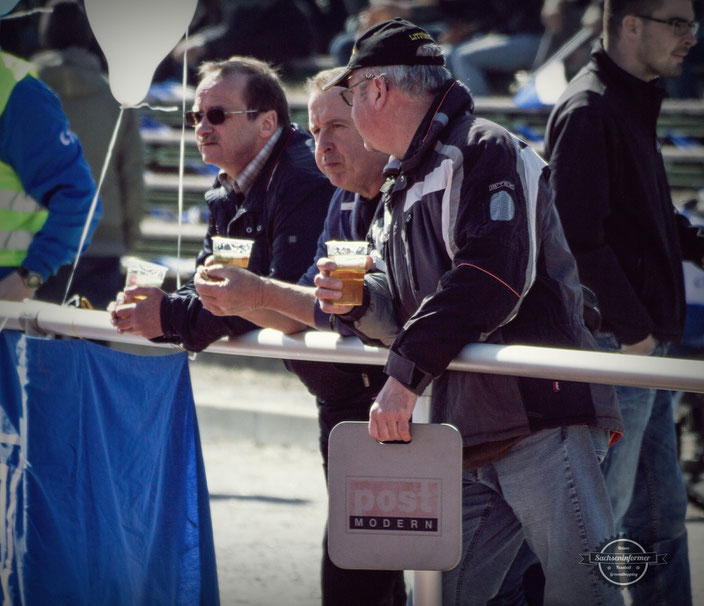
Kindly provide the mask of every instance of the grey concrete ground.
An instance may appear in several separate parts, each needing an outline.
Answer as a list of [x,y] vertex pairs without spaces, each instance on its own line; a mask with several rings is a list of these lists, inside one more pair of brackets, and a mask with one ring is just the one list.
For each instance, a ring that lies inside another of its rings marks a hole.
[[[228,360],[228,366],[213,363],[216,359],[201,354],[190,365],[200,427],[211,502],[222,606],[269,606],[277,603],[292,606],[312,606],[320,604],[319,571],[322,532],[326,515],[327,499],[317,442],[318,431],[313,400],[293,375],[280,372],[280,363],[272,360],[240,359]],[[688,525],[694,606],[704,606],[704,511],[691,505],[688,517]]]
[[319,571],[322,533],[327,509],[325,486],[317,451],[311,448],[262,444],[239,439],[232,441],[221,439],[204,441],[204,456],[210,494],[221,601],[222,606],[266,606],[278,604],[294,606],[314,606],[320,604]]

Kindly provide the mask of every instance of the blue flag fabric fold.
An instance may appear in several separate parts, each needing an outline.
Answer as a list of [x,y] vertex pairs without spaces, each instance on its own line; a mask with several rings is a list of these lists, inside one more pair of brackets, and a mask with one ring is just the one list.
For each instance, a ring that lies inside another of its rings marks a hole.
[[1,369],[0,468],[4,524],[0,557],[1,594],[9,603],[27,605],[215,605],[219,603],[213,538],[206,480],[186,353],[162,356],[140,356],[119,352],[86,341],[46,340],[11,331],[0,332]]

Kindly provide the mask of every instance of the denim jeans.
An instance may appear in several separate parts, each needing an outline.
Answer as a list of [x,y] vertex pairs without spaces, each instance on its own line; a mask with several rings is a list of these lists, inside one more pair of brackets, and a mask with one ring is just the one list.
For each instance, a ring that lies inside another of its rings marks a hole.
[[474,471],[463,472],[463,544],[461,560],[456,568],[443,574],[443,606],[485,605],[498,591],[524,539],[538,557],[545,572],[545,603],[551,605],[619,605],[624,603],[620,590],[600,579],[594,566],[580,564],[580,554],[593,551],[614,534],[613,514],[599,464],[607,451],[608,435],[606,431],[579,425],[540,431],[519,441],[507,455]]
[[478,35],[458,44],[451,50],[447,60],[448,65],[455,78],[467,85],[473,96],[482,96],[491,94],[487,73],[496,72],[511,74],[520,69],[530,69],[541,40],[541,35],[527,33],[509,35],[499,34]]
[[[617,527],[624,536],[639,543],[646,551],[667,554],[667,563],[649,567],[644,577],[629,587],[634,604],[641,606],[673,604],[679,606],[692,604],[686,526],[687,497],[678,459],[671,393],[667,391],[633,387],[619,386],[617,392],[624,428],[624,437],[611,448],[603,464],[603,468]],[[602,350],[618,350],[620,345],[611,333],[599,333],[596,339]],[[666,346],[659,345],[653,355],[666,355]]]

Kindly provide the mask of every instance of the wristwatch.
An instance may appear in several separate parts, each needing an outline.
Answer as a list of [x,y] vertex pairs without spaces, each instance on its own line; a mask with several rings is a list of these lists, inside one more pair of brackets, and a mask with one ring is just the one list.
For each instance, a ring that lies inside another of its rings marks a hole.
[[43,283],[43,279],[41,275],[23,266],[20,266],[17,271],[26,287],[32,289],[36,289],[40,287]]

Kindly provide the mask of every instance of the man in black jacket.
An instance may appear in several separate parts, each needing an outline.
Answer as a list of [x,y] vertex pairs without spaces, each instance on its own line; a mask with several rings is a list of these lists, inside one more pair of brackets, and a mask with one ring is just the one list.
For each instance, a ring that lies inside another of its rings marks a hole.
[[443,605],[486,604],[496,593],[525,536],[546,569],[546,602],[552,604],[624,604],[619,591],[598,580],[596,573],[579,564],[580,549],[594,549],[614,534],[613,517],[598,461],[622,430],[614,392],[606,386],[448,370],[448,365],[468,343],[532,344],[579,349],[596,347],[582,320],[582,299],[574,260],[567,245],[552,200],[547,166],[528,146],[497,125],[472,114],[472,95],[444,69],[441,49],[424,30],[400,19],[378,24],[359,38],[345,73],[328,84],[347,87],[343,94],[352,106],[352,118],[367,148],[391,154],[380,204],[370,232],[375,246],[377,272],[365,274],[365,302],[352,308],[337,305],[341,283],[328,275],[337,266],[329,259],[319,259],[316,281],[322,309],[369,341],[391,342],[385,371],[389,376],[370,411],[369,434],[378,441],[411,440],[410,420],[419,395],[432,383],[431,421],[454,424],[463,436],[463,547],[459,565],[443,574]]
[[[200,69],[201,79],[196,91],[193,109],[187,116],[189,123],[194,126],[197,143],[204,161],[221,169],[214,186],[205,196],[210,210],[209,225],[202,249],[197,258],[198,267],[212,252],[212,235],[254,240],[248,268],[252,272],[285,281],[295,281],[306,270],[315,250],[316,239],[321,230],[333,188],[315,164],[312,138],[290,122],[288,106],[283,88],[275,71],[265,62],[249,57],[233,57],[226,61],[204,63]],[[120,296],[113,311],[113,320],[119,331],[135,333],[157,341],[180,343],[189,351],[200,351],[222,336],[236,336],[256,328],[255,324],[238,316],[216,317],[204,308],[191,281],[176,292],[167,294],[159,288],[144,287],[130,289]]]
[[[704,266],[704,233],[693,228],[673,207],[661,152],[656,136],[656,124],[664,93],[655,79],[680,75],[684,57],[695,42],[696,27],[691,0],[606,0],[603,45],[596,49],[589,64],[573,79],[549,118],[546,135],[546,153],[550,162],[557,207],[583,283],[597,294],[604,323],[597,339],[605,350],[644,355],[665,355],[669,342],[677,342],[682,334],[685,307],[682,268],[683,258]],[[630,586],[634,604],[691,604],[685,519],[686,497],[678,463],[670,392],[621,386],[617,391],[625,429],[624,438],[611,449],[603,465],[617,525],[627,538],[638,542],[646,551],[667,554],[667,564],[651,567],[642,579]]]

